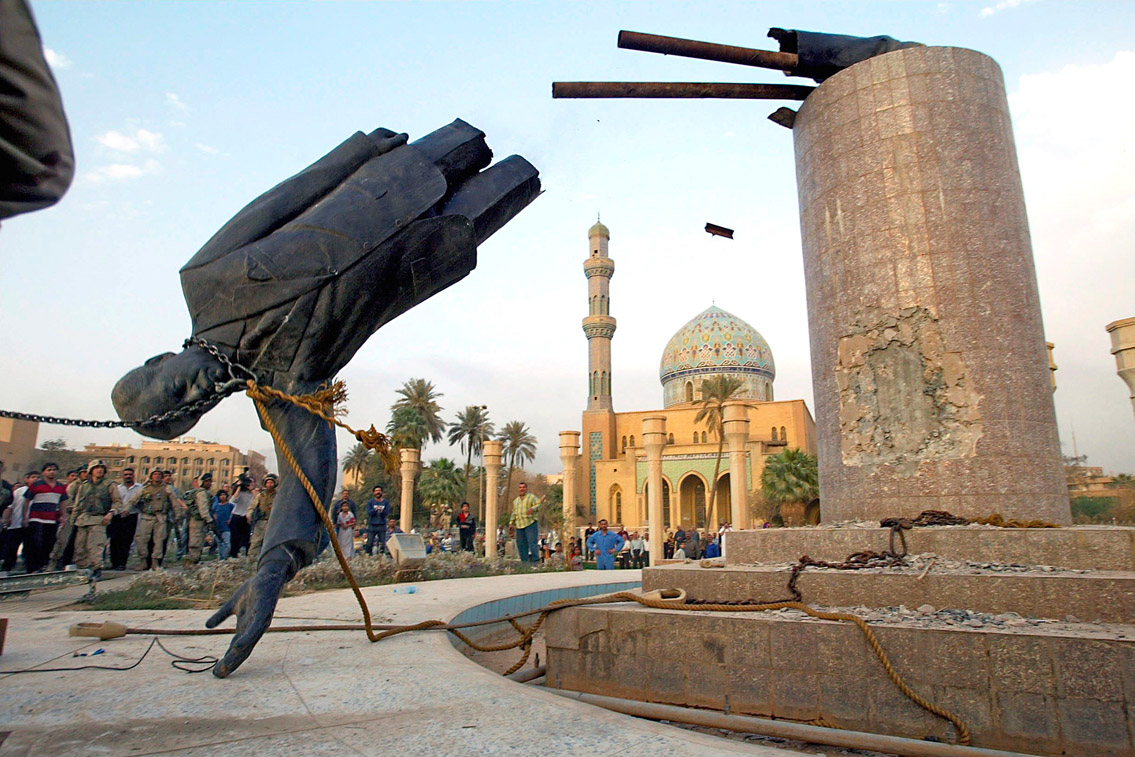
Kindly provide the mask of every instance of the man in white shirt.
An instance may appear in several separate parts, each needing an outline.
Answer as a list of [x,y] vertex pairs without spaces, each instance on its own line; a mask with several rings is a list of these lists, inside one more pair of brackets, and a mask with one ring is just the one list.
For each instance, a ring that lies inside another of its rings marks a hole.
[[136,482],[134,468],[125,468],[122,474],[123,482],[117,485],[117,490],[122,503],[122,514],[116,513],[107,527],[107,536],[109,544],[109,554],[112,570],[126,570],[131,546],[133,543],[138,521],[138,514],[136,507],[143,488],[141,483]]
[[19,551],[24,541],[26,534],[26,518],[28,503],[24,496],[29,486],[40,478],[40,474],[36,471],[30,471],[24,475],[23,484],[13,490],[13,502],[0,517],[4,527],[2,542],[0,542],[0,569],[9,574],[15,568]]

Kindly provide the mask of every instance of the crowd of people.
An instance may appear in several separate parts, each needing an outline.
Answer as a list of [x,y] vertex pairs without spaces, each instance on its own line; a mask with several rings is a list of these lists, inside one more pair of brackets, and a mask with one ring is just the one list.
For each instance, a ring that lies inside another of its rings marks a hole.
[[[142,484],[131,467],[123,469],[120,481],[110,481],[103,461],[96,460],[60,476],[58,465],[48,461],[40,470],[27,472],[17,488],[3,481],[0,490],[0,571],[13,572],[21,556],[28,574],[73,565],[101,573],[103,566],[126,571],[132,552],[141,570],[160,570],[170,553],[187,565],[197,564],[207,552],[223,559],[259,554],[278,485],[276,474],[269,474],[257,485],[246,472],[215,488],[212,473],[195,478],[184,492],[173,484],[171,471],[153,470]],[[537,520],[544,502],[520,483],[518,496],[513,500],[507,526],[499,525],[496,538],[503,551],[510,539],[515,541],[517,558],[532,565],[562,559],[570,570],[583,570],[585,562],[594,561],[599,570],[644,568],[649,565],[650,533],[611,529],[606,519],[588,524],[581,537],[569,536],[566,545],[555,529],[540,533]],[[328,511],[341,552],[353,558],[358,540],[363,539],[362,551],[372,555],[388,554],[386,542],[391,535],[401,532],[381,486],[376,486],[364,507],[365,523],[346,489]],[[428,553],[464,551],[484,555],[484,534],[467,501],[443,523],[432,521],[421,533]],[[666,530],[663,552],[665,559],[697,559],[721,556],[721,544],[731,527],[727,522],[715,533],[688,527]]]
[[230,482],[222,483],[214,493],[211,472],[194,479],[184,492],[174,484],[171,471],[154,469],[143,483],[136,480],[134,468],[123,468],[119,482],[110,480],[105,462],[94,460],[61,476],[57,463],[47,462],[37,471],[27,471],[20,486],[0,484],[0,571],[13,572],[22,556],[26,573],[60,570],[71,564],[93,570],[97,578],[104,567],[126,571],[132,552],[141,570],[160,570],[171,553],[186,564],[197,564],[208,549],[221,559],[259,552],[274,500],[277,477],[270,473],[257,486],[245,471]]

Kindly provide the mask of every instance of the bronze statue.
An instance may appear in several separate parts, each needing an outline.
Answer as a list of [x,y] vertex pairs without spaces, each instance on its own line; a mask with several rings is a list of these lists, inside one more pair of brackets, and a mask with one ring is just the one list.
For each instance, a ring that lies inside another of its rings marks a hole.
[[[183,291],[192,317],[193,337],[181,353],[158,355],[123,377],[113,389],[112,400],[121,418],[166,417],[137,428],[146,435],[167,439],[185,433],[209,409],[248,378],[290,394],[308,394],[332,379],[376,329],[467,275],[476,265],[476,246],[497,231],[541,192],[537,170],[523,158],[514,155],[488,168],[492,155],[480,131],[459,119],[411,144],[406,136],[382,128],[368,135],[357,133],[319,161],[252,201],[212,237],[181,271]],[[283,585],[314,558],[321,546],[320,518],[297,478],[284,469],[259,558],[258,570],[207,623],[212,628],[235,612],[238,628],[227,653],[214,667],[214,676],[225,677],[242,663],[267,628]],[[323,501],[331,501],[337,465],[335,434],[329,423],[289,404],[272,402],[268,413]],[[234,372],[225,361],[244,366]]]

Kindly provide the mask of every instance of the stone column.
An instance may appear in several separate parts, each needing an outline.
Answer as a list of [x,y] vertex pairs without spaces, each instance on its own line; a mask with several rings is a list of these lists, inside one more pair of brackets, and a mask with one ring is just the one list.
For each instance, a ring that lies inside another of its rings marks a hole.
[[724,404],[723,427],[729,452],[730,468],[730,494],[733,505],[732,517],[735,529],[742,530],[751,528],[748,500],[747,471],[747,449],[750,422],[748,416],[748,406],[741,402],[730,401]]
[[938,509],[969,517],[989,515],[1070,523],[1070,509],[1059,444],[1032,251],[1005,90],[999,66],[984,54],[960,48],[918,47],[888,53],[851,66],[826,80],[804,102],[793,125],[808,307],[823,520],[876,519]]
[[419,473],[421,468],[420,457],[420,450],[416,449],[403,448],[400,450],[401,456],[401,464],[400,468],[402,481],[401,492],[400,527],[404,533],[410,533],[412,526],[412,514],[415,476]]
[[[646,452],[648,471],[647,481],[648,489],[648,508],[650,543],[650,564],[657,566],[664,557],[664,534],[662,504],[662,450],[666,443],[666,418],[662,416],[649,416],[643,418],[643,446]],[[673,500],[673,491],[670,498]]]
[[498,488],[500,473],[502,466],[502,441],[486,440],[483,446],[483,455],[486,483],[485,548],[485,557],[490,558],[497,556],[497,538],[498,504],[499,495]]
[[1135,318],[1127,318],[1108,324],[1107,330],[1111,337],[1112,343],[1111,353],[1115,356],[1118,375],[1127,385],[1131,393],[1131,401],[1135,409]]
[[563,524],[560,538],[563,545],[565,557],[568,557],[569,538],[575,534],[576,502],[576,495],[575,488],[578,464],[580,455],[580,441],[581,433],[576,431],[561,431],[560,436],[560,454],[563,467]]

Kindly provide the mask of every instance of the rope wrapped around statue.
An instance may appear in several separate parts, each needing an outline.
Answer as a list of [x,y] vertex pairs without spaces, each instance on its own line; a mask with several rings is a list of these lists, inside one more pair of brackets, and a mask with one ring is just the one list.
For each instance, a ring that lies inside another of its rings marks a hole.
[[246,659],[270,622],[283,587],[299,569],[313,561],[322,546],[320,517],[309,490],[327,503],[333,494],[337,471],[336,434],[326,415],[284,398],[320,397],[367,339],[383,325],[464,277],[475,267],[477,246],[509,221],[541,193],[537,169],[517,155],[494,164],[482,131],[458,120],[414,142],[387,129],[355,134],[324,157],[254,200],[215,234],[181,270],[182,287],[192,320],[193,336],[181,352],[158,355],[120,379],[111,396],[120,418],[169,418],[137,429],[159,440],[181,436],[227,394],[253,385],[265,389],[256,396],[265,428],[273,427],[278,460],[293,456],[306,481],[284,469],[259,558],[258,570],[206,624],[211,628],[235,613],[238,627],[226,655],[213,667],[215,676],[226,677]]

